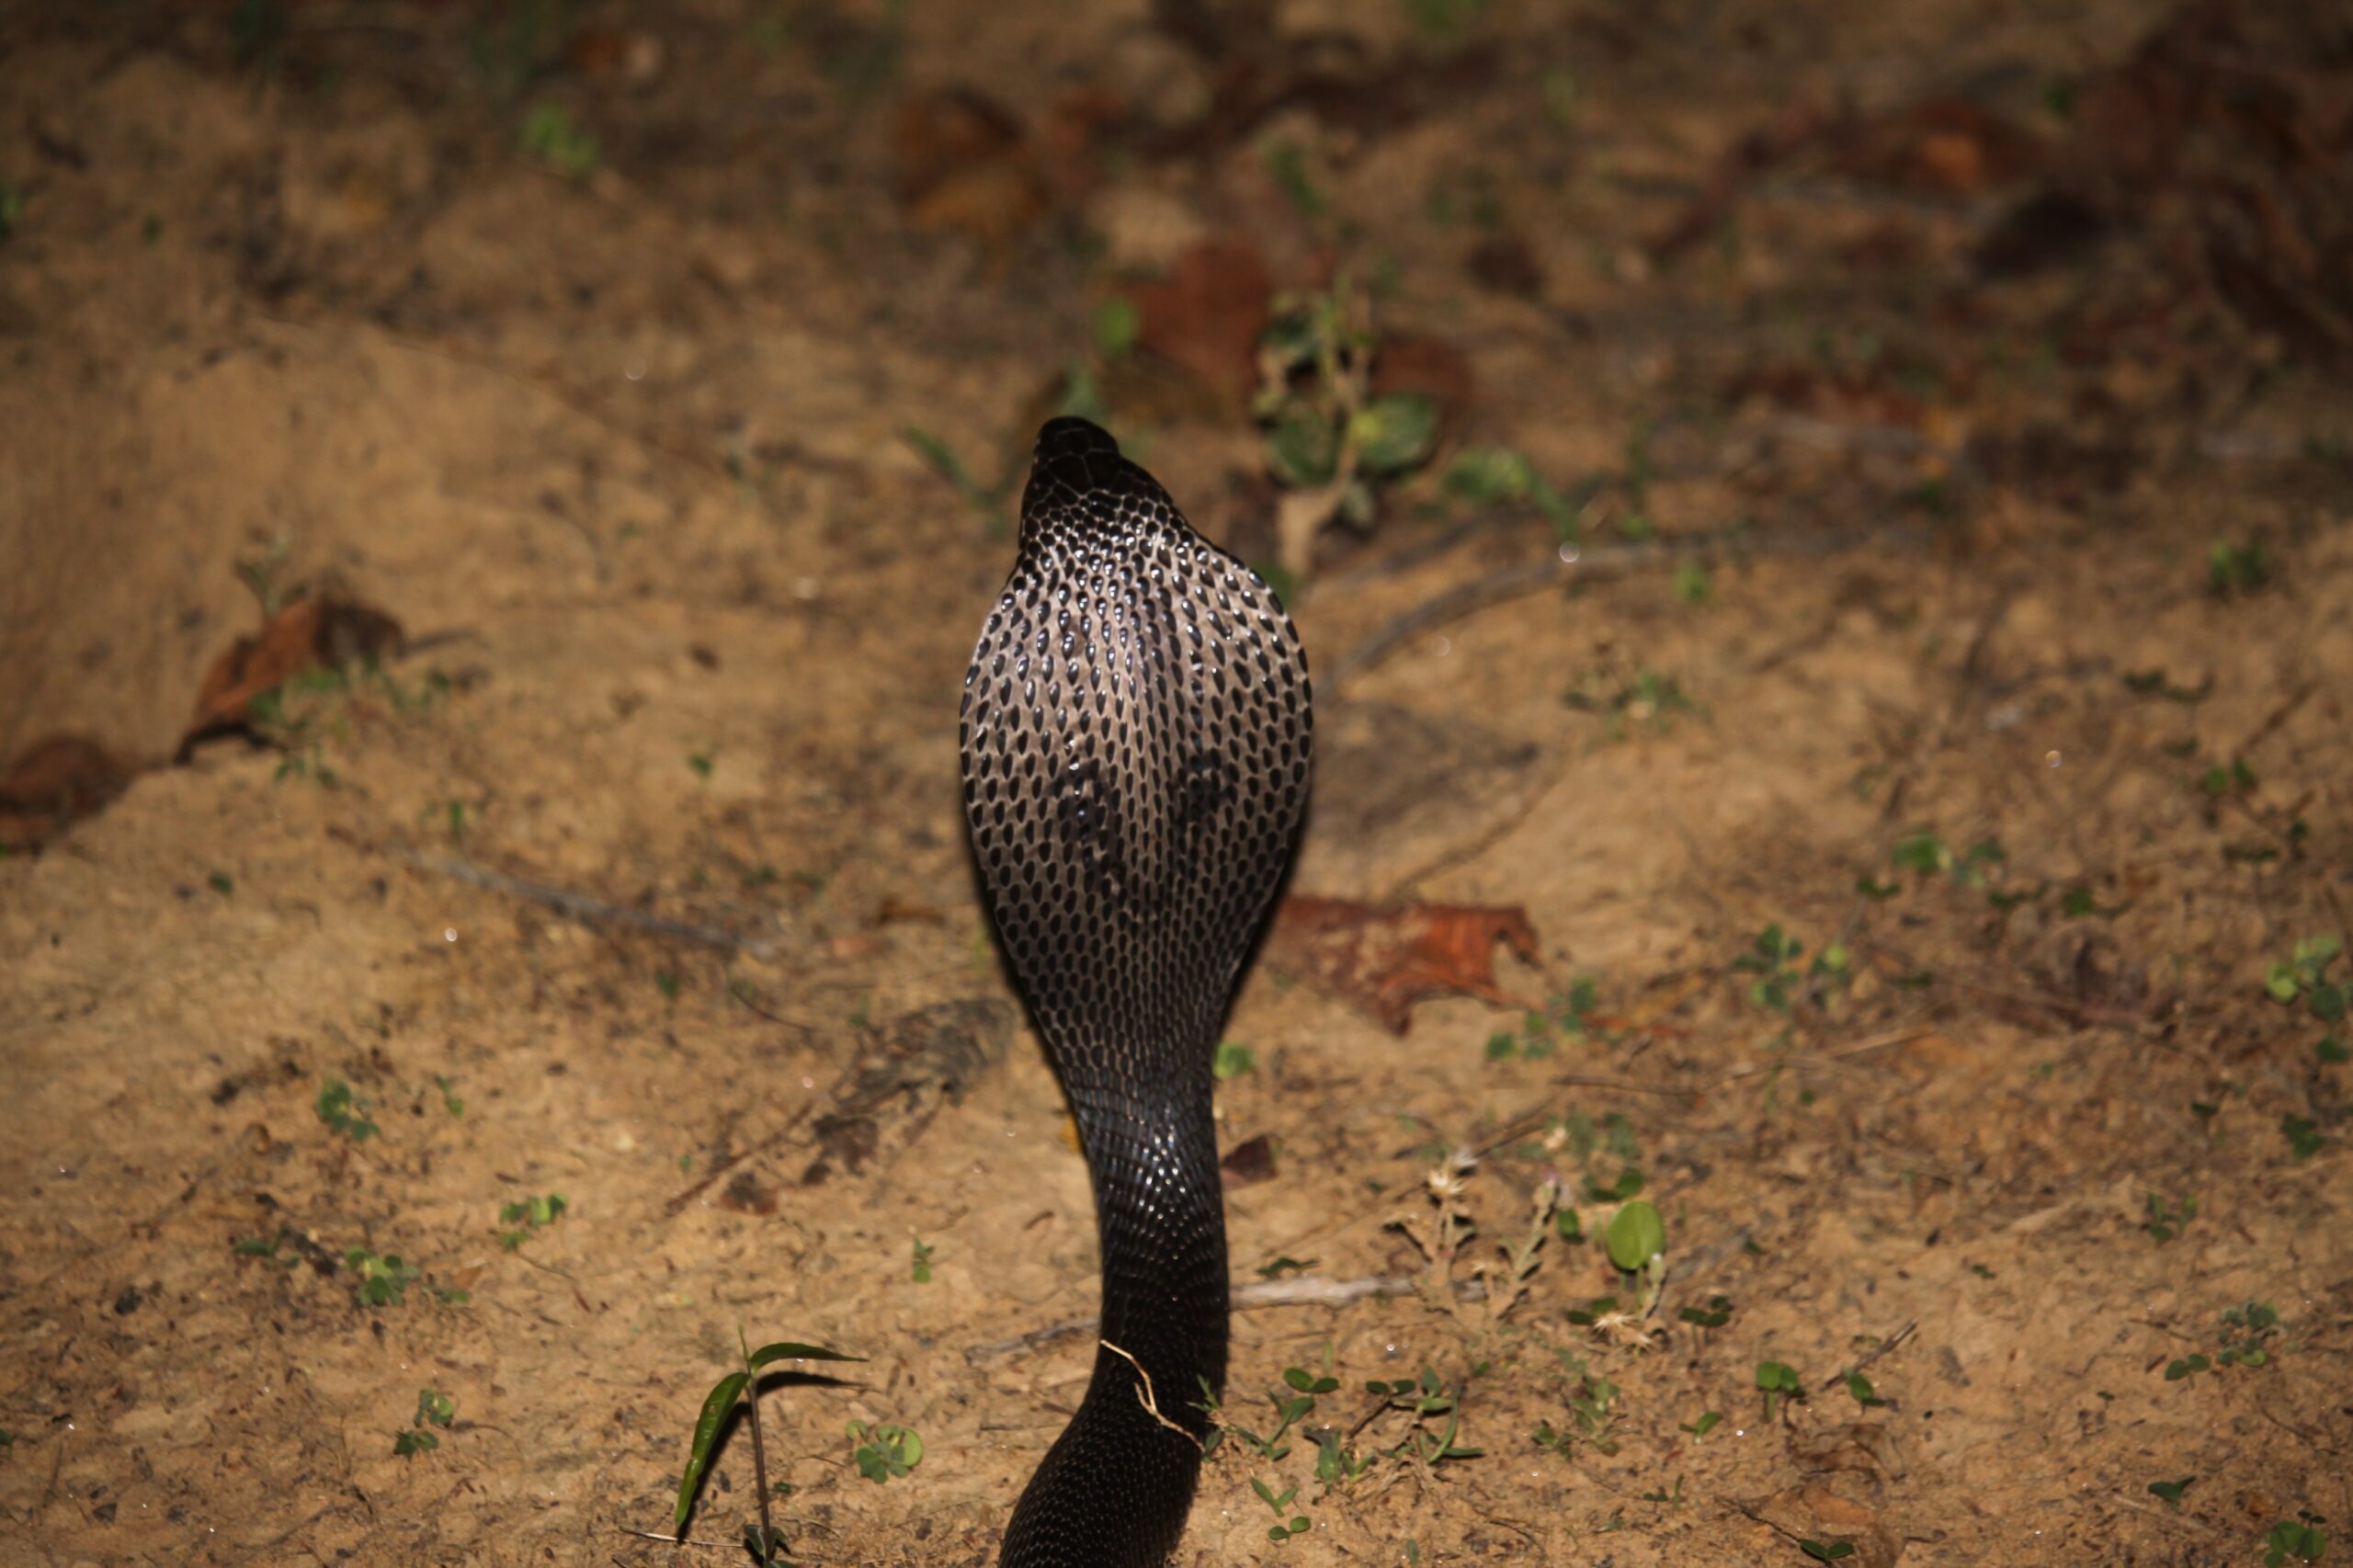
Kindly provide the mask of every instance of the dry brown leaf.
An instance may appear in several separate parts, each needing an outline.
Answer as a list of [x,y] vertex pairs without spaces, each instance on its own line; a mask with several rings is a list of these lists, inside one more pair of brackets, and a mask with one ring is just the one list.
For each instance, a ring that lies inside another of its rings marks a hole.
[[1225,1188],[1231,1189],[1255,1185],[1272,1179],[1277,1173],[1270,1136],[1261,1133],[1236,1145],[1219,1161]]
[[1394,1034],[1406,1033],[1412,1005],[1426,996],[1472,995],[1499,1006],[1524,1008],[1532,1005],[1500,990],[1494,974],[1494,949],[1499,941],[1530,966],[1539,962],[1539,942],[1522,907],[1425,904],[1386,906],[1302,895],[1287,899],[1277,911],[1268,954],[1278,964],[1358,1005]]
[[95,812],[119,793],[138,770],[86,737],[65,735],[48,738],[24,751],[0,779],[0,846],[17,851],[37,847],[74,823]]
[[969,86],[955,85],[913,96],[902,104],[892,129],[897,195],[910,222],[918,229],[959,231],[990,247],[1001,248],[1046,211],[1047,191],[1019,120],[995,100]]
[[1140,347],[1188,371],[1223,396],[1238,403],[1247,398],[1257,381],[1256,346],[1269,318],[1274,292],[1272,276],[1260,252],[1245,240],[1210,240],[1186,252],[1167,278],[1135,290],[1133,297],[1141,316]]
[[404,644],[404,635],[398,620],[370,606],[327,594],[301,597],[280,608],[254,637],[241,638],[210,668],[199,688],[193,722],[178,747],[181,759],[203,740],[245,729],[252,699],[315,667],[340,669],[361,660],[395,654]]

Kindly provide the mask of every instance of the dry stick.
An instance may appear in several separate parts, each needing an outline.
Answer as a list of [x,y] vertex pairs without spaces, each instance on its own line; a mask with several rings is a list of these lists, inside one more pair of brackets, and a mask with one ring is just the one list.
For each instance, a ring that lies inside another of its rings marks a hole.
[[[1237,1311],[1313,1304],[1339,1305],[1379,1295],[1407,1296],[1415,1290],[1413,1277],[1400,1275],[1340,1281],[1313,1276],[1254,1282],[1233,1288],[1230,1293],[1231,1307]],[[1099,1327],[1099,1316],[1088,1315],[1045,1326],[1011,1338],[969,1346],[964,1353],[968,1362],[978,1363],[1039,1348]],[[1487,1289],[1482,1280],[1456,1281],[1456,1294],[1466,1301],[1483,1299]]]
[[593,926],[617,927],[642,934],[676,939],[765,960],[773,959],[777,951],[775,943],[720,928],[654,915],[569,890],[511,876],[453,856],[427,855],[393,846],[389,853],[415,867],[550,908],[566,918]]
[[1746,537],[1745,530],[1723,530],[1699,535],[1580,547],[1563,545],[1548,560],[1503,569],[1445,590],[1360,640],[1336,663],[1326,681],[1336,693],[1355,676],[1379,664],[1413,635],[1580,576],[1620,574],[1667,561],[1717,553],[1802,557],[1832,554],[1867,542],[1911,543],[1920,536],[1919,528],[1835,529],[1786,539]]
[[1824,1380],[1820,1386],[1824,1391],[1832,1388],[1851,1374],[1859,1372],[1897,1347],[1915,1332],[1918,1319],[1910,1320],[1881,1340],[1879,1345],[1849,1368]]

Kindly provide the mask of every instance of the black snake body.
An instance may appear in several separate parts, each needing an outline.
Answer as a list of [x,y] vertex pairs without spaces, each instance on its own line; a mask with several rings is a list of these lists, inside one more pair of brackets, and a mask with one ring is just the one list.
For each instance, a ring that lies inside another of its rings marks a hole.
[[1259,577],[1193,531],[1160,486],[1092,423],[1063,417],[1041,429],[1023,500],[1017,562],[983,631],[964,687],[961,736],[965,807],[985,897],[1002,943],[1070,1100],[1095,1189],[1102,1268],[1101,1340],[1084,1402],[1023,1494],[1003,1541],[1006,1568],[1143,1568],[1165,1562],[1180,1536],[1199,1475],[1203,1387],[1222,1394],[1227,1357],[1228,1274],[1211,1096],[1215,1033],[1298,836],[1310,784],[1310,681],[1295,630]]

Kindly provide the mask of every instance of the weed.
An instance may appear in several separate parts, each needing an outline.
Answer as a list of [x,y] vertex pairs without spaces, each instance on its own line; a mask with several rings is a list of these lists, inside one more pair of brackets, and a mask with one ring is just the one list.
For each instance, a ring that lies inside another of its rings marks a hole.
[[1566,1349],[1558,1352],[1568,1383],[1565,1401],[1574,1431],[1557,1430],[1548,1423],[1540,1425],[1533,1437],[1538,1445],[1567,1457],[1575,1442],[1582,1441],[1603,1455],[1614,1455],[1618,1449],[1611,1408],[1620,1391],[1615,1383],[1591,1370],[1586,1359]]
[[1254,402],[1269,472],[1285,490],[1277,516],[1278,561],[1296,580],[1306,577],[1316,536],[1336,517],[1359,528],[1370,527],[1379,507],[1374,486],[1403,477],[1427,461],[1437,434],[1437,406],[1414,393],[1372,394],[1370,373],[1377,349],[1369,298],[1343,273],[1327,290],[1295,291],[1280,297],[1259,345],[1264,383]]
[[2291,1560],[2305,1562],[2317,1562],[2325,1555],[2326,1542],[2325,1534],[2317,1528],[2318,1517],[2307,1514],[2296,1520],[2277,1522],[2262,1541],[2266,1568],[2280,1568]]
[[712,756],[706,753],[691,753],[686,759],[688,767],[701,780],[708,781],[712,774],[714,764]]
[[1844,1383],[1850,1396],[1859,1404],[1867,1408],[1885,1405],[1887,1402],[1876,1395],[1874,1385],[1859,1369],[1848,1369],[1844,1375]]
[[1468,448],[1456,454],[1439,482],[1444,494],[1471,505],[1525,504],[1530,506],[1551,524],[1562,543],[1573,546],[1583,541],[1577,509],[1591,497],[1592,486],[1574,498],[1564,495],[1536,471],[1530,460],[1518,451],[1502,448]]
[[451,1117],[462,1116],[464,1109],[464,1100],[454,1093],[454,1080],[448,1076],[437,1074],[433,1075],[433,1081],[439,1092],[445,1110]]
[[2146,1201],[2148,1217],[2142,1228],[2149,1232],[2154,1242],[2161,1245],[2176,1238],[2197,1214],[2198,1205],[2195,1197],[2184,1197],[2169,1206],[2162,1195],[2153,1191],[2147,1194]]
[[1774,1418],[1779,1400],[1803,1401],[1804,1397],[1802,1381],[1792,1367],[1777,1361],[1767,1360],[1757,1363],[1755,1375],[1755,1385],[1763,1393],[1763,1419],[1769,1424]]
[[2326,1141],[2312,1119],[2286,1113],[2281,1119],[2280,1129],[2290,1146],[2291,1157],[2300,1163],[2318,1153],[2325,1144]]
[[2187,1489],[2195,1480],[2195,1476],[2187,1476],[2176,1481],[2160,1481],[2148,1483],[2146,1490],[2167,1505],[2170,1510],[2178,1511]]
[[1585,975],[1573,980],[1567,991],[1555,997],[1543,1010],[1524,1014],[1519,1030],[1491,1033],[1484,1046],[1485,1059],[1493,1062],[1517,1058],[1531,1061],[1550,1060],[1563,1041],[1584,1041],[1591,1031],[1590,1017],[1599,1006],[1598,979]]
[[1678,1321],[1705,1329],[1719,1328],[1728,1323],[1732,1314],[1733,1304],[1731,1299],[1720,1294],[1710,1295],[1706,1307],[1686,1306],[1678,1312]]
[[847,1434],[855,1445],[852,1460],[859,1472],[870,1481],[879,1483],[908,1475],[923,1456],[923,1443],[916,1432],[897,1425],[861,1423],[854,1420],[847,1424]]
[[2268,555],[2261,544],[2217,539],[2209,549],[2207,559],[2210,589],[2217,595],[2249,594],[2267,586],[2272,574]]
[[1706,568],[1694,562],[1683,562],[1677,566],[1673,579],[1674,591],[1681,602],[1696,608],[1706,604],[1712,594],[1712,580]]
[[361,1304],[375,1307],[404,1304],[406,1289],[420,1279],[422,1271],[394,1255],[377,1255],[363,1247],[351,1247],[343,1255],[344,1267],[357,1277],[356,1296]]
[[438,1439],[434,1428],[448,1429],[454,1424],[455,1401],[446,1393],[427,1388],[420,1391],[416,1409],[411,1426],[396,1435],[393,1451],[396,1457],[411,1457],[416,1453],[431,1451],[438,1447]]
[[1008,483],[991,488],[981,485],[945,440],[934,434],[914,426],[903,426],[900,438],[912,448],[929,468],[954,489],[971,515],[982,524],[990,538],[1005,538],[1011,532],[1005,509],[1009,494]]
[[568,1210],[568,1201],[560,1192],[541,1196],[534,1195],[502,1206],[499,1216],[501,1224],[514,1228],[500,1232],[497,1240],[503,1249],[517,1252],[535,1231],[551,1225]]
[[911,1268],[911,1277],[914,1283],[922,1284],[931,1282],[933,1278],[932,1257],[934,1249],[931,1244],[916,1239],[913,1244]]
[[1229,1081],[1256,1071],[1258,1066],[1255,1051],[1251,1048],[1231,1041],[1224,1041],[1216,1046],[1212,1060],[1212,1072],[1215,1079],[1222,1082]]
[[358,1142],[377,1135],[381,1129],[367,1115],[369,1102],[357,1096],[349,1085],[342,1079],[333,1077],[324,1083],[316,1097],[314,1108],[319,1119],[330,1130]]
[[1854,1554],[1857,1549],[1851,1541],[1844,1540],[1824,1541],[1801,1538],[1798,1543],[1802,1551],[1808,1557],[1816,1561],[1826,1562],[1839,1561]]
[[776,1563],[787,1547],[769,1517],[771,1493],[767,1475],[764,1439],[758,1409],[756,1381],[765,1368],[782,1360],[859,1361],[863,1358],[811,1344],[778,1341],[752,1351],[739,1330],[740,1367],[719,1379],[707,1395],[698,1416],[676,1501],[674,1527],[681,1541],[698,1493],[724,1425],[739,1403],[743,1404],[754,1437],[754,1455],[760,1522],[745,1528],[745,1539],[756,1562]]
[[518,138],[521,149],[557,174],[568,179],[580,179],[595,170],[600,160],[600,147],[595,134],[576,123],[567,110],[551,103],[534,106],[524,118]]
[[[1251,1481],[1253,1489],[1276,1515],[1279,1520],[1283,1519],[1297,1491],[1296,1484],[1278,1494],[1264,1481],[1255,1477]],[[1287,1520],[1269,1528],[1267,1534],[1268,1540],[1279,1542],[1294,1535],[1304,1534],[1312,1528],[1312,1522],[1305,1515],[1291,1515]]]
[[1802,992],[1817,996],[1847,978],[1849,956],[1843,944],[1833,943],[1813,960],[1802,975],[1796,965],[1804,951],[1802,944],[1777,923],[1767,925],[1753,940],[1750,951],[1734,959],[1733,970],[1756,975],[1747,992],[1753,1005],[1785,1014],[1792,1011],[1793,1002]]
[[2223,1310],[2217,1350],[2211,1358],[2200,1352],[2168,1361],[2163,1376],[2167,1382],[2183,1381],[2213,1369],[2234,1367],[2260,1368],[2269,1363],[2284,1328],[2275,1309],[2268,1302],[2249,1302]]
[[1261,152],[1268,175],[1300,217],[1312,221],[1325,216],[1330,203],[1308,169],[1306,150],[1298,142],[1287,139],[1271,142]]
[[1665,733],[1671,726],[1673,714],[1699,711],[1674,677],[1646,667],[1635,671],[1630,679],[1611,686],[1602,673],[1596,670],[1563,697],[1563,703],[1572,709],[1602,716],[1606,739],[1615,743],[1626,740],[1635,725],[1645,725],[1653,733]]
[[1678,1424],[1678,1429],[1690,1434],[1696,1442],[1701,1439],[1725,1418],[1721,1411],[1711,1409],[1704,1412],[1692,1423]]
[[2342,943],[2337,937],[2323,935],[2302,938],[2295,943],[2289,961],[2271,965],[2266,976],[2265,990],[2272,1001],[2287,1006],[2302,1003],[2313,1018],[2333,1024],[2346,1017],[2348,1001],[2353,999],[2353,983],[2329,980],[2328,972],[2342,953]]
[[22,187],[12,181],[0,181],[0,241],[5,241],[13,236],[21,222],[25,210],[26,199]]

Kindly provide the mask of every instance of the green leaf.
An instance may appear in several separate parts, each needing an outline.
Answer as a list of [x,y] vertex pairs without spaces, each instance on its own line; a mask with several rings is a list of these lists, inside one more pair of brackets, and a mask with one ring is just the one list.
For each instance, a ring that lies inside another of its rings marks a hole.
[[721,1379],[707,1397],[697,1422],[689,1457],[680,1482],[673,1528],[683,1529],[719,1431],[751,1378],[747,1372],[733,1372]]
[[1429,399],[1412,393],[1392,393],[1375,399],[1351,415],[1348,433],[1357,451],[1359,469],[1375,477],[1410,470],[1427,458],[1436,437],[1437,407]]
[[747,1357],[746,1367],[756,1372],[778,1360],[790,1359],[863,1362],[865,1358],[845,1354],[826,1347],[794,1342],[776,1342],[763,1346]]
[[1622,1206],[1607,1229],[1607,1246],[1612,1264],[1622,1270],[1631,1273],[1642,1268],[1664,1249],[1665,1234],[1663,1219],[1655,1206],[1645,1200],[1636,1199]]
[[1094,331],[1098,352],[1107,362],[1122,358],[1131,350],[1140,337],[1142,315],[1133,301],[1122,296],[1115,296],[1099,302],[1094,313]]
[[1278,478],[1292,489],[1310,489],[1327,483],[1336,472],[1339,450],[1338,436],[1330,422],[1311,414],[1296,413],[1280,419],[1267,436],[1268,454]]

